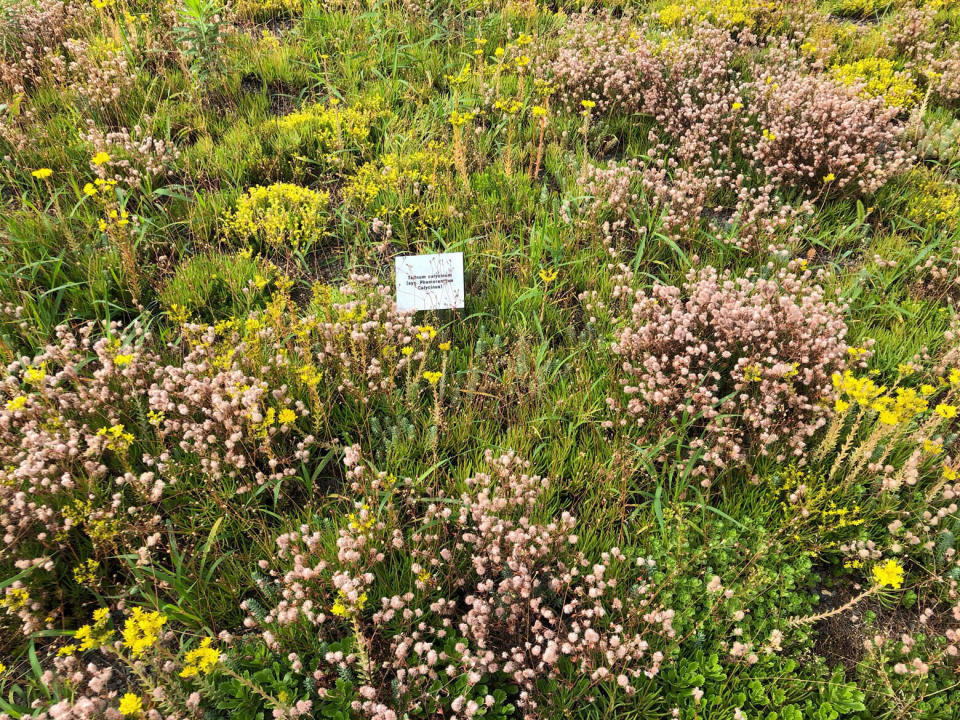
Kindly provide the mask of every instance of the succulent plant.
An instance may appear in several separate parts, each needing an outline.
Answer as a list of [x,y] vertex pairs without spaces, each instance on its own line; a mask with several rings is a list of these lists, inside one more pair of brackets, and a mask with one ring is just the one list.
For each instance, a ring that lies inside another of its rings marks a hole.
[[935,160],[947,165],[960,161],[960,120],[949,118],[934,118],[925,120],[918,130],[917,149],[921,158]]

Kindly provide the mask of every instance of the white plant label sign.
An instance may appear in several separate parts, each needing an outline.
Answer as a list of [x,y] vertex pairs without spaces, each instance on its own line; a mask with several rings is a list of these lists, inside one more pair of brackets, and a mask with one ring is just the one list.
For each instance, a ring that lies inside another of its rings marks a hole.
[[433,310],[459,308],[464,306],[463,253],[456,253],[406,256],[396,257],[396,300],[399,311]]

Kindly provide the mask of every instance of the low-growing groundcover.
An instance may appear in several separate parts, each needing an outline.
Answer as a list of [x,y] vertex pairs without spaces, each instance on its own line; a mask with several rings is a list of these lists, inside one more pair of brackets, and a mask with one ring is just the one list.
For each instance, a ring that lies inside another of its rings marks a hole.
[[[585,2],[363,0],[0,0],[0,719],[519,718],[738,720],[951,720],[960,706],[959,410],[960,392],[960,4],[954,0],[768,0]],[[466,308],[409,315],[394,306],[394,257],[436,251],[464,253]]]

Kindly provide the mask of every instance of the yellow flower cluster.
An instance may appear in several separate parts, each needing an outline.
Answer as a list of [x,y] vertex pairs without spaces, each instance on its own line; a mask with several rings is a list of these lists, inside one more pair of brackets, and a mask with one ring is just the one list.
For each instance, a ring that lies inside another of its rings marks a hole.
[[350,618],[363,609],[367,601],[367,593],[360,593],[356,602],[351,609],[346,597],[341,590],[331,609],[332,614],[337,617],[344,618]]
[[6,591],[5,597],[0,598],[0,606],[10,611],[16,611],[23,608],[30,602],[30,592],[23,588],[11,588]]
[[134,656],[140,656],[147,650],[155,645],[159,638],[159,634],[163,626],[167,621],[167,617],[156,611],[145,611],[140,607],[134,607],[130,616],[126,620],[123,631],[124,644],[129,648]]
[[960,226],[960,186],[954,183],[945,182],[938,174],[928,169],[917,168],[910,176],[914,191],[909,193],[904,214],[909,220],[924,227],[942,225],[952,230]]
[[187,678],[202,674],[209,674],[221,658],[219,652],[210,647],[213,638],[207,637],[202,641],[200,646],[187,652],[185,658],[185,668],[179,673],[180,677]]
[[832,71],[833,78],[845,86],[860,84],[864,86],[861,94],[865,97],[882,97],[887,105],[908,109],[917,103],[919,93],[916,84],[910,74],[904,71],[898,71],[892,61],[886,58],[870,57],[855,62],[833,66]]
[[46,363],[41,363],[40,367],[33,367],[33,366],[26,368],[23,374],[23,380],[28,383],[40,383],[46,378]]
[[78,647],[80,651],[85,651],[98,648],[109,643],[113,631],[107,627],[109,616],[109,612],[107,608],[100,608],[93,612],[93,623],[81,626],[75,633],[74,638],[79,644]]
[[675,26],[687,16],[702,20],[709,20],[716,24],[728,27],[753,27],[762,14],[775,9],[776,3],[766,0],[694,0],[683,4],[675,3],[665,6],[659,13],[660,23],[668,27]]
[[243,242],[255,242],[275,248],[296,248],[312,244],[324,230],[328,217],[329,194],[288,183],[278,183],[268,186],[254,186],[238,200],[236,212],[228,215],[225,222],[226,234],[233,239]]
[[882,587],[890,587],[897,589],[902,587],[904,576],[904,569],[897,561],[891,559],[880,565],[875,565],[872,570],[872,573],[875,583]]
[[142,712],[142,702],[140,697],[132,693],[125,693],[121,699],[118,708],[119,711],[122,715],[127,716],[136,715]]
[[85,585],[91,585],[95,583],[97,570],[99,569],[100,563],[94,559],[88,558],[86,561],[76,566],[73,571],[74,578],[78,584]]
[[385,154],[376,162],[366,163],[360,167],[355,175],[344,188],[344,198],[367,208],[383,193],[394,193],[398,195],[407,190],[412,190],[415,185],[424,186],[432,186],[452,168],[452,157],[449,152],[435,144],[431,149],[404,154]]
[[102,191],[112,190],[117,184],[117,180],[106,180],[98,178],[92,183],[88,182],[84,185],[83,190],[84,195],[91,197],[97,196]]
[[239,0],[234,7],[234,11],[238,18],[250,21],[261,21],[273,18],[293,16],[302,14],[304,6],[303,0]]
[[355,146],[362,148],[369,139],[373,122],[386,112],[382,99],[376,97],[363,102],[358,102],[348,107],[341,107],[335,103],[328,106],[318,103],[311,104],[288,114],[276,121],[277,126],[284,131],[296,131],[302,134],[307,133],[317,141],[322,152],[332,152],[344,141],[349,141]]
[[105,445],[116,452],[121,452],[127,449],[135,439],[133,435],[125,430],[124,424],[117,424],[112,426],[101,428],[97,431],[97,435],[108,439]]
[[893,426],[905,422],[926,411],[929,407],[922,388],[920,392],[912,388],[896,387],[894,395],[886,394],[887,388],[876,384],[868,378],[857,378],[848,370],[841,376],[838,372],[833,375],[833,385],[839,396],[835,404],[835,410],[842,413],[848,409],[851,403],[859,404],[863,408],[868,408],[878,413],[878,419],[881,424]]
[[348,516],[348,525],[351,530],[358,532],[364,532],[372,527],[375,522],[375,517],[369,512],[371,507],[367,504],[363,504],[361,509],[367,514],[366,519],[362,520],[360,518],[356,513],[350,513]]
[[832,377],[833,386],[838,392],[847,396],[853,401],[863,405],[868,405],[876,398],[883,394],[886,390],[886,386],[878,386],[868,378],[856,378],[851,371],[847,371],[842,375],[834,373]]

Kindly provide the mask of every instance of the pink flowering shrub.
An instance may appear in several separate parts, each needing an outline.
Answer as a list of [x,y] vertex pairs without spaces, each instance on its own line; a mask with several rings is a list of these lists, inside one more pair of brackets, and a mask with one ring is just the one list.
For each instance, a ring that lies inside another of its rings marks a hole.
[[[582,13],[569,19],[560,49],[542,68],[543,75],[558,87],[561,102],[568,111],[579,111],[581,100],[592,100],[597,114],[646,115],[654,120],[647,160],[630,159],[622,165],[615,183],[623,185],[628,167],[643,178],[643,185],[661,216],[661,229],[672,238],[692,237],[702,227],[722,236],[725,243],[763,252],[797,230],[801,215],[812,210],[808,202],[827,193],[837,196],[870,195],[911,162],[902,139],[903,125],[895,108],[886,108],[882,99],[860,97],[859,88],[842,86],[820,68],[809,64],[789,42],[771,38],[764,47],[749,29],[731,30],[700,21],[687,32],[667,34],[654,44],[649,27],[635,23],[628,14],[617,19]],[[614,176],[602,177],[597,167],[585,179],[588,183],[614,182]],[[620,218],[624,217],[623,193],[613,193]],[[617,219],[611,229],[624,225]]]
[[811,74],[791,68],[781,71],[767,64],[751,85],[753,124],[744,141],[744,152],[753,165],[772,180],[798,188],[810,196],[818,196],[826,191],[836,195],[858,196],[874,194],[891,177],[909,167],[910,157],[901,141],[903,126],[897,120],[898,108],[886,107],[881,97],[866,98],[859,96],[857,87],[841,85],[826,75]]
[[[284,408],[293,410],[297,418],[306,410],[284,387],[277,387],[218,355],[214,329],[196,330],[191,339],[181,338],[174,346],[183,356],[171,363],[164,359],[152,334],[135,325],[125,338],[114,325],[110,337],[98,337],[92,324],[73,332],[60,327],[57,340],[34,359],[12,362],[0,386],[5,401],[0,413],[0,522],[4,538],[0,561],[22,570],[33,567],[67,581],[74,567],[70,559],[88,551],[93,561],[121,551],[135,553],[141,565],[150,565],[163,545],[163,511],[168,498],[198,490],[228,499],[253,487],[276,484],[293,475],[313,443],[313,436],[297,434],[293,422],[276,419]],[[19,616],[24,633],[36,630],[44,621],[45,598],[33,596],[6,611]]]
[[564,42],[556,55],[545,64],[544,73],[557,84],[559,100],[567,111],[580,111],[582,99],[596,102],[596,113],[604,113],[615,109],[626,113],[641,112],[656,107],[663,85],[663,67],[645,36],[646,27],[638,27],[628,13],[616,19],[608,14],[599,16],[589,13],[580,13],[570,17],[566,24]]
[[[481,689],[493,684],[513,684],[523,717],[538,717],[538,710],[548,699],[540,695],[538,682],[548,678],[564,683],[571,672],[592,687],[611,681],[630,694],[636,682],[657,675],[671,639],[673,611],[657,605],[643,560],[634,564],[635,588],[621,588],[613,576],[621,575],[629,560],[615,547],[593,563],[577,550],[577,521],[568,512],[545,524],[533,519],[549,481],[527,472],[528,465],[511,453],[498,457],[486,452],[487,471],[472,475],[460,497],[419,498],[410,481],[400,482],[384,473],[370,474],[354,447],[346,453],[352,490],[360,499],[337,536],[335,558],[325,533],[307,525],[278,537],[278,566],[268,587],[278,600],[270,609],[248,601],[248,626],[260,626],[264,637],[276,650],[299,647],[312,635],[328,642],[353,635],[354,652],[326,652],[314,674],[322,697],[336,676],[336,665],[349,665],[361,683],[355,709],[366,717],[390,720],[418,712],[471,717],[494,704],[494,697]],[[377,595],[378,579],[387,558],[410,557],[407,590]]]
[[933,74],[931,78],[932,88],[937,97],[946,103],[954,104],[960,101],[960,42],[955,42],[943,48],[933,59],[932,66]]
[[51,67],[50,51],[58,47],[89,21],[93,10],[87,5],[70,3],[63,0],[12,0],[6,3],[0,16],[0,34],[4,39],[4,51],[0,56],[0,85],[15,93],[21,93],[39,81]]
[[[350,285],[322,292],[313,304],[316,313],[302,317],[288,313],[290,298],[282,289],[262,313],[209,326],[186,323],[165,348],[151,332],[134,325],[125,336],[115,324],[104,337],[93,324],[74,331],[61,327],[56,340],[35,357],[11,362],[0,385],[0,494],[1,564],[48,573],[69,582],[76,567],[70,558],[97,561],[119,552],[133,553],[142,567],[165,560],[164,516],[170,505],[218,498],[218,503],[248,505],[266,488],[274,488],[294,477],[319,436],[329,436],[331,423],[353,427],[370,403],[403,402],[404,381],[416,377],[430,346],[425,338],[408,355],[400,351],[417,338],[408,313],[398,313],[387,289],[357,275]],[[30,594],[31,574],[17,584],[19,601],[0,606],[0,614],[17,615],[25,633],[40,628],[53,599]]]
[[842,318],[842,308],[827,300],[823,288],[811,283],[811,274],[782,270],[769,280],[749,273],[741,279],[708,267],[689,273],[682,287],[655,284],[649,291],[620,288],[622,295],[632,300],[631,314],[612,347],[622,361],[623,399],[608,399],[623,425],[636,424],[645,432],[659,433],[685,423],[690,452],[703,454],[698,472],[708,476],[725,467],[747,463],[755,454],[774,454],[782,461],[786,448],[799,456],[814,433],[825,424],[829,411],[825,403],[832,395],[831,374],[844,368],[846,326]]

